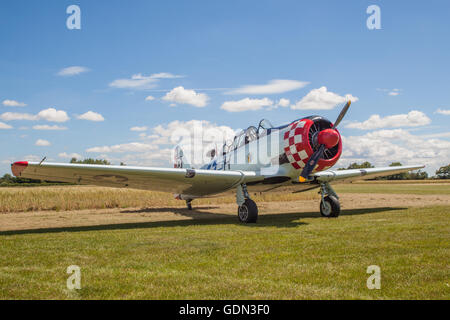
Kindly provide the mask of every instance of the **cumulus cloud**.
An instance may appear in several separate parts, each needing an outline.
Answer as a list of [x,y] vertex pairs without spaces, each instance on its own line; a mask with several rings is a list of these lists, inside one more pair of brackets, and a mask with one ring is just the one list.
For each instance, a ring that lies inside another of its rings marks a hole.
[[165,125],[159,125],[151,129],[151,134],[140,133],[142,142],[135,142],[110,146],[103,146],[90,148],[85,151],[90,152],[94,152],[102,154],[121,153],[121,157],[116,159],[110,160],[122,161],[131,165],[150,165],[169,166],[173,165],[173,148],[177,145],[181,146],[185,155],[185,159],[187,163],[196,164],[202,164],[209,160],[206,156],[207,151],[217,147],[221,147],[225,141],[232,140],[235,134],[234,130],[227,126],[219,126],[211,122],[199,120],[192,120],[188,121],[173,121]]
[[81,115],[77,116],[77,119],[82,120],[84,120],[98,122],[104,121],[104,117],[100,114],[92,111],[89,111]]
[[56,125],[36,125],[32,127],[32,128],[36,130],[67,130],[67,127],[60,126]]
[[173,89],[165,95],[162,99],[166,101],[183,104],[188,104],[192,105],[196,107],[204,107],[207,105],[209,98],[206,94],[202,93],[198,93],[193,90],[186,89],[180,86]]
[[236,101],[227,101],[222,104],[221,109],[231,112],[235,112],[252,111],[259,110],[264,107],[269,107],[273,106],[274,102],[268,98],[258,99],[244,98],[244,99]]
[[9,125],[2,122],[0,122],[0,129],[12,129],[12,126]]
[[404,129],[385,129],[367,133],[361,136],[343,136],[343,152],[342,161],[338,164],[341,166],[357,161],[368,161],[377,166],[386,166],[393,162],[398,161],[405,165],[410,164],[425,164],[428,172],[433,172],[442,165],[447,164],[450,160],[450,141],[440,139],[430,138],[426,136],[414,135],[410,132]]
[[135,131],[140,132],[149,130],[148,129],[148,127],[144,126],[140,127],[138,126],[134,126],[136,127],[132,127],[131,126],[130,131]]
[[113,81],[108,86],[116,88],[135,89],[144,89],[142,90],[154,88],[159,80],[160,79],[170,79],[183,77],[183,76],[171,74],[172,73],[158,73],[152,74],[148,76],[143,75],[140,73],[131,76],[131,78],[127,78],[117,79]]
[[65,122],[70,119],[65,111],[61,110],[57,110],[53,108],[49,108],[39,112],[39,113],[35,115],[27,113],[22,113],[6,112],[0,115],[0,119],[5,121],[22,120],[34,121],[41,120],[45,120],[51,122]]
[[54,108],[49,108],[39,112],[36,117],[40,120],[45,120],[51,122],[65,122],[69,120],[70,119],[65,111],[61,110],[57,110]]
[[335,93],[328,91],[326,87],[323,86],[319,88],[311,90],[311,91],[294,105],[291,106],[291,109],[298,110],[328,110],[333,109],[336,105],[347,102],[349,100],[355,102],[359,100],[358,98],[348,94],[344,96],[341,96]]
[[426,116],[422,111],[412,110],[407,114],[389,115],[391,116],[381,117],[376,114],[370,116],[368,120],[361,122],[352,122],[346,125],[346,128],[358,129],[365,130],[369,130],[385,128],[406,127],[414,127],[427,125],[431,123],[431,119]]
[[80,159],[83,157],[80,154],[76,153],[70,153],[62,152],[64,153],[60,153],[59,152],[58,157],[66,159],[71,159],[73,158]]
[[262,94],[274,94],[287,92],[299,89],[304,87],[310,83],[308,82],[293,80],[275,79],[270,81],[266,84],[260,85],[247,85],[227,92],[227,94],[257,94],[255,95]]
[[89,70],[88,68],[81,66],[72,66],[61,69],[57,74],[59,76],[71,76],[78,75],[85,72],[88,72]]
[[48,141],[43,139],[38,139],[35,143],[36,146],[49,146],[52,144]]
[[440,109],[440,108],[436,110],[435,113],[441,114],[444,115],[450,115],[450,109]]
[[7,100],[9,99],[5,100],[1,103],[5,106],[16,107],[24,107],[28,104],[25,104],[25,103],[13,100]]
[[151,101],[155,100],[155,97],[154,97],[150,95],[146,97],[145,100],[147,101]]
[[290,103],[290,100],[289,99],[281,98],[278,102],[278,104],[276,105],[283,107],[288,107]]

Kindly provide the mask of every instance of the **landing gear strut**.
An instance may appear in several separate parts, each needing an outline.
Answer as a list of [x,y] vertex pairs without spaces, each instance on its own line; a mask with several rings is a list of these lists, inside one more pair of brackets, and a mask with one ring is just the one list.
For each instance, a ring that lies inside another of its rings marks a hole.
[[186,200],[186,205],[188,210],[192,210],[192,203],[191,205],[192,199],[189,200]]
[[322,183],[320,186],[321,199],[320,208],[321,215],[324,217],[338,217],[340,213],[340,207],[339,198],[335,192],[332,188],[328,183]]
[[237,209],[238,217],[239,221],[245,223],[256,223],[258,216],[258,209],[256,203],[252,200],[251,200],[249,195],[245,183],[237,187],[236,199],[238,206],[238,211]]

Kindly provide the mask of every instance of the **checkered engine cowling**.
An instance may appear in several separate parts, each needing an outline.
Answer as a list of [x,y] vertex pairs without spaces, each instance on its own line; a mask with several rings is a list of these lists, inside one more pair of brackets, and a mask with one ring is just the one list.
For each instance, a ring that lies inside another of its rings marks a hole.
[[[310,144],[309,136],[310,128],[315,122],[309,119],[304,119],[293,122],[289,125],[286,132],[284,134],[284,150],[288,160],[294,169],[299,170],[304,168],[309,158],[314,152]],[[325,170],[333,166],[338,160],[341,154],[342,148],[342,142],[339,134],[338,150],[335,155],[330,159],[320,159],[314,171],[318,171]]]

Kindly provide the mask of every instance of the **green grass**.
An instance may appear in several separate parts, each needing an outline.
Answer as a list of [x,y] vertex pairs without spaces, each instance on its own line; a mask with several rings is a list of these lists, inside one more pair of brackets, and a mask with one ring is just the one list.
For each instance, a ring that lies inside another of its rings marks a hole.
[[[261,215],[257,225],[239,225],[234,215],[218,214],[210,219],[161,222],[153,222],[87,227],[59,228],[34,231],[16,231],[0,232],[0,299],[101,299],[105,298],[126,299],[339,299],[450,299],[450,206],[404,209],[392,208],[345,210],[338,219],[319,218],[316,212]],[[75,292],[66,290],[66,267],[73,264],[82,267],[82,289]],[[370,265],[381,266],[381,290],[368,290],[366,268]]]
[[385,182],[381,183],[374,181],[375,182],[370,182],[346,184],[337,184],[333,187],[337,193],[373,193],[396,194],[416,194],[420,195],[443,194],[450,195],[450,184],[448,183],[443,184],[429,183],[410,183],[412,184]]

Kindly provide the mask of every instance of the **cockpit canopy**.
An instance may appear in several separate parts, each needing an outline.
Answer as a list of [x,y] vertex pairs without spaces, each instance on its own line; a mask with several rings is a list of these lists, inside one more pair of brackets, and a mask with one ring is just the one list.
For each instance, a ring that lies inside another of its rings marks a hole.
[[224,152],[228,152],[230,149],[233,150],[238,148],[253,141],[258,139],[258,138],[268,134],[274,127],[268,120],[262,119],[259,123],[257,129],[255,126],[251,126],[246,129],[241,131],[234,137],[232,145]]

